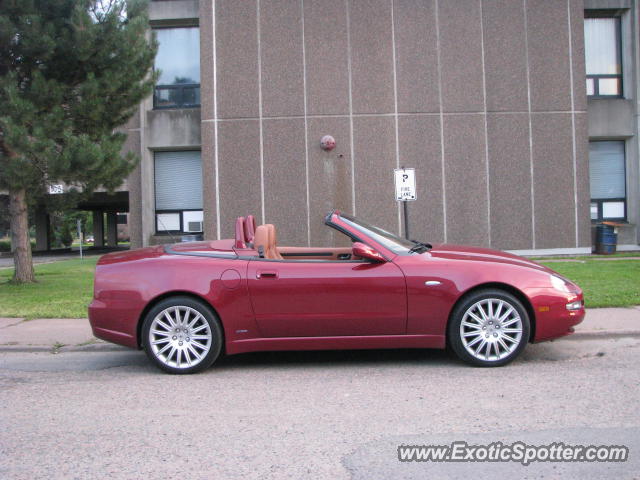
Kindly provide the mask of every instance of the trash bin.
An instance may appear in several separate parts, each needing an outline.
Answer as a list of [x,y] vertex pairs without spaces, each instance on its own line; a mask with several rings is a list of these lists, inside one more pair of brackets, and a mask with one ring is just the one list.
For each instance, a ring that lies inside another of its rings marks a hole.
[[596,253],[605,255],[610,254],[616,254],[617,239],[617,235],[613,226],[605,224],[600,224],[596,226]]

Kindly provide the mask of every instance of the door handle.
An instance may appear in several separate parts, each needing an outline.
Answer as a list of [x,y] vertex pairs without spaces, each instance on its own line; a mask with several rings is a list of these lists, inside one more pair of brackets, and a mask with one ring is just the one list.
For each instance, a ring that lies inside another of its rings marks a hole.
[[257,279],[268,278],[274,278],[274,279],[278,277],[277,272],[273,271],[259,271],[255,274]]

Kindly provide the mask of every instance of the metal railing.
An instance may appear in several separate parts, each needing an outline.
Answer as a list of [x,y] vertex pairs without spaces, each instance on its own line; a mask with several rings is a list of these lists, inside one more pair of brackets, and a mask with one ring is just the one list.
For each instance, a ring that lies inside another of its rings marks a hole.
[[156,85],[154,92],[154,99],[153,104],[155,109],[186,108],[194,108],[200,106],[200,84],[177,84],[173,85]]

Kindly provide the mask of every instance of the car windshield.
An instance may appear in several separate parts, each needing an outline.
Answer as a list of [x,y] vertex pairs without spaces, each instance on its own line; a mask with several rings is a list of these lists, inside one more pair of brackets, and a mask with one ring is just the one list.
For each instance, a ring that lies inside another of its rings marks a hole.
[[417,243],[413,241],[405,239],[385,230],[356,218],[350,215],[340,213],[340,217],[343,221],[366,235],[396,254],[405,255],[415,252]]

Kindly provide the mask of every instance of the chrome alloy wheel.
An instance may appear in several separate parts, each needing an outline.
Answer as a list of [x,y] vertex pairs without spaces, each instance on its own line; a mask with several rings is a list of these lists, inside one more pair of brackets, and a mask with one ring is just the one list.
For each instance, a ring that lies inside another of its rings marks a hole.
[[172,306],[163,310],[154,317],[149,332],[149,344],[154,355],[160,362],[170,367],[181,369],[191,368],[199,364],[209,353],[212,343],[212,334],[209,324],[201,313],[189,306]]
[[509,356],[521,344],[523,332],[523,322],[515,306],[502,299],[496,298],[485,298],[471,305],[464,313],[460,327],[460,336],[463,345],[468,353],[479,360],[488,361],[497,361]]

